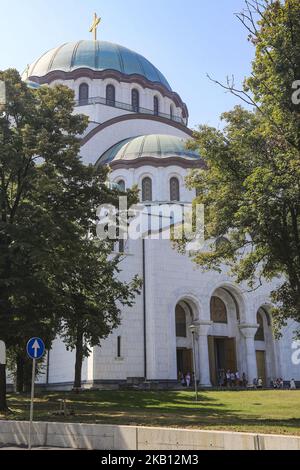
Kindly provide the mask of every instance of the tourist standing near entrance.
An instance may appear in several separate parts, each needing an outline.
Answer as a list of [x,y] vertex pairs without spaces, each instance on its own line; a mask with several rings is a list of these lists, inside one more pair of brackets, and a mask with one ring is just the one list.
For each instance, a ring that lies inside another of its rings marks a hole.
[[229,387],[231,382],[231,374],[229,369],[226,373],[226,383],[227,387]]
[[290,381],[290,387],[291,391],[292,389],[296,389],[296,386],[294,378],[293,377]]
[[190,386],[191,376],[189,371],[186,375],[186,384],[188,388]]
[[181,385],[183,386],[187,385],[186,384],[185,378],[183,373],[181,373],[180,377]]
[[259,378],[258,379],[257,384],[257,388],[261,389],[263,385],[263,382],[261,377]]
[[235,385],[235,381],[236,377],[234,372],[231,372],[230,375],[230,385],[233,386]]

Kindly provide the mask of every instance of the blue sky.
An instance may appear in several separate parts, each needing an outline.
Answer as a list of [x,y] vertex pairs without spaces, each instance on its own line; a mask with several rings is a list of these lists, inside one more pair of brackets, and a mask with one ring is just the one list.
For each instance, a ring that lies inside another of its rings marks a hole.
[[178,92],[188,106],[190,113],[190,128],[200,124],[219,125],[219,117],[221,113],[231,108],[240,101],[209,81],[207,73],[221,81],[225,81],[227,75],[234,75],[238,84],[249,74],[254,51],[247,39],[247,33],[234,14],[244,7],[244,0],[58,0],[0,0],[0,42],[1,46],[0,59],[0,69],[14,67],[21,71],[44,52],[64,42],[90,38],[89,27],[95,10],[102,18],[102,23],[99,33],[101,39],[118,43],[139,52],[159,68],[169,81],[174,91]]

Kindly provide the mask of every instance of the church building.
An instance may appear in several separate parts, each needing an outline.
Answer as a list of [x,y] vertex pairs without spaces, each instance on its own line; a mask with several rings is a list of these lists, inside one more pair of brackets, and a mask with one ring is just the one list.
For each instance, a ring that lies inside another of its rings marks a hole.
[[[131,280],[136,273],[143,281],[143,288],[133,307],[123,307],[121,324],[102,344],[101,348],[95,347],[84,363],[82,378],[84,387],[117,387],[121,384],[143,382],[168,387],[177,385],[179,373],[193,373],[194,367],[200,387],[219,386],[226,371],[245,373],[249,383],[253,383],[253,379],[261,377],[266,387],[274,377],[300,380],[300,367],[294,359],[293,341],[296,324],[290,321],[285,328],[281,339],[277,340],[273,337],[269,295],[275,285],[265,282],[256,290],[251,292],[246,284],[236,284],[225,266],[221,272],[204,272],[186,255],[178,252],[169,240],[129,239],[116,245],[116,250],[125,253],[121,265],[121,279]],[[110,181],[124,189],[137,185],[140,190],[140,199],[146,204],[191,203],[196,193],[185,186],[185,178],[191,169],[204,167],[200,155],[186,148],[186,142],[193,137],[188,125],[188,107],[178,93],[174,91],[162,72],[140,54],[120,45],[96,39],[97,17],[93,26],[94,39],[63,44],[43,54],[28,67],[23,78],[32,84],[53,86],[63,84],[74,90],[76,102],[75,112],[89,116],[89,124],[81,143],[81,158],[88,164],[111,166]],[[48,388],[67,389],[73,386],[75,354],[66,350],[62,340],[56,339],[48,355],[46,372],[40,379]]]

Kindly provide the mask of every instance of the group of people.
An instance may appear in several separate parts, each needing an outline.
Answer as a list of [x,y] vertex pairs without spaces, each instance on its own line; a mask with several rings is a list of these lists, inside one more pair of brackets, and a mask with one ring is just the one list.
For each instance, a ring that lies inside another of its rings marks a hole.
[[247,378],[245,372],[243,372],[241,376],[239,372],[240,371],[236,371],[226,370],[228,371],[221,370],[219,373],[219,380],[218,382],[220,387],[246,387],[247,385]]
[[281,378],[276,378],[272,379],[270,383],[270,387],[274,389],[283,389],[284,387],[284,382],[282,378],[280,377]]
[[[270,384],[271,388],[276,389],[283,389],[284,387],[284,382],[282,378],[280,377],[281,378],[273,379],[272,379]],[[297,388],[296,385],[295,380],[296,379],[292,378],[289,383],[289,389],[293,390]]]
[[[219,383],[218,381],[220,387],[242,387],[246,388],[248,385],[248,381],[245,372],[240,375],[239,371],[234,372],[229,370],[226,371],[222,370],[219,373]],[[189,371],[185,374],[180,371],[179,370],[178,379],[182,386],[190,387],[190,386],[193,381],[193,376]],[[284,382],[281,377],[276,379],[272,379],[270,383],[270,388],[277,389],[284,389]],[[252,386],[257,389],[262,389],[264,385],[262,377],[258,377],[253,379]],[[291,390],[297,388],[293,377],[290,381],[289,387]]]
[[260,376],[259,378],[254,378],[253,381],[253,387],[258,389],[262,389],[263,387],[263,380]]
[[192,379],[191,375],[189,371],[185,374],[180,371],[179,370],[178,379],[182,386],[190,387]]

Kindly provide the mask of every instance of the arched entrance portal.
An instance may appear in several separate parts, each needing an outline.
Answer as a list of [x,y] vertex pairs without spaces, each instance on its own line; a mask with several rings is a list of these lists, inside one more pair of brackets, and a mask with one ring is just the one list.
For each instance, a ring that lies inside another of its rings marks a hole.
[[226,373],[229,371],[234,374],[238,373],[236,384],[241,378],[244,370],[240,370],[241,366],[238,353],[239,339],[239,331],[238,327],[240,316],[239,305],[233,293],[227,288],[220,287],[216,289],[211,298],[210,305],[210,317],[212,324],[208,338],[210,376],[211,382],[213,386],[224,386],[228,385],[226,377]]
[[254,338],[255,344],[255,348],[257,371],[257,378],[261,378],[264,386],[269,386],[271,380],[276,377],[275,359],[274,344],[272,328],[270,315],[266,306],[262,306],[258,309],[256,318],[258,326],[259,325]]
[[193,359],[192,338],[190,330],[190,326],[193,320],[193,311],[191,305],[186,301],[181,301],[176,305],[175,312],[176,338],[176,348],[177,370],[177,375],[180,380],[181,374],[185,375],[189,372],[191,376],[194,368]]

